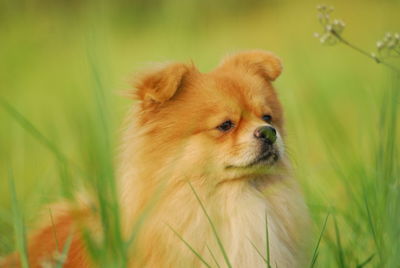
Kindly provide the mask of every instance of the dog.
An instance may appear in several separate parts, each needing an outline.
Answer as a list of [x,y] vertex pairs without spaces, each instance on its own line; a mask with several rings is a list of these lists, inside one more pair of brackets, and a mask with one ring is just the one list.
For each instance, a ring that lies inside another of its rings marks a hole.
[[[297,184],[291,173],[290,162],[285,153],[283,109],[272,83],[282,72],[281,60],[273,54],[262,50],[255,50],[236,53],[225,58],[218,67],[208,73],[200,73],[193,64],[177,63],[164,64],[142,74],[134,81],[134,89],[128,93],[135,101],[125,123],[118,170],[118,195],[120,199],[123,235],[128,238],[139,218],[143,220],[140,230],[136,235],[134,246],[129,253],[129,267],[175,267],[229,267],[242,268],[275,267],[284,268],[305,267],[309,220],[307,208]],[[60,245],[64,243],[72,229],[76,229],[64,267],[93,267],[95,262],[88,257],[84,240],[75,222],[97,226],[95,216],[90,216],[88,210],[74,211],[65,208],[55,219],[55,224],[43,228],[31,239],[29,249],[29,261],[33,267],[39,267],[57,247],[52,234],[55,228]]]

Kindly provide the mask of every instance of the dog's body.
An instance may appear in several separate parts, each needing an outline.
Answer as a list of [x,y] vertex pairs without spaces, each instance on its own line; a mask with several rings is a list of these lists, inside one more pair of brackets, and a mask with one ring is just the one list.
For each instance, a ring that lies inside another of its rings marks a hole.
[[[229,189],[222,188],[214,192],[215,196],[207,197],[211,193],[204,193],[200,196],[217,229],[217,234],[222,243],[232,267],[266,267],[266,227],[268,223],[270,264],[278,264],[278,267],[303,267],[304,261],[302,236],[307,232],[305,224],[299,231],[299,227],[303,224],[299,210],[304,210],[304,206],[300,197],[296,191],[296,187],[288,182],[281,182],[271,192],[267,190],[265,195],[258,190],[237,181],[236,185],[228,185]],[[164,201],[149,220],[141,233],[138,242],[140,250],[132,261],[132,267],[204,267],[197,256],[179,239],[175,231],[213,267],[215,267],[214,256],[221,267],[225,267],[226,262],[211,226],[204,213],[198,201],[189,187],[182,184],[182,188],[174,192],[174,199]],[[183,202],[180,206],[176,208],[176,202]],[[260,256],[257,250],[262,253],[265,259]]]
[[[144,220],[136,238],[134,250],[130,255],[129,267],[205,267],[204,261],[213,267],[225,267],[228,263],[233,267],[265,267],[268,260],[272,267],[302,267],[304,260],[304,248],[307,235],[308,217],[305,205],[290,172],[290,164],[285,156],[282,137],[284,133],[282,109],[271,83],[281,72],[280,62],[274,55],[261,51],[243,52],[230,57],[211,73],[203,74],[197,71],[194,66],[182,64],[170,64],[141,76],[135,86],[134,98],[140,101],[128,116],[120,163],[119,180],[124,236],[129,237],[138,220]],[[91,263],[85,255],[84,244],[78,236],[73,242],[66,267],[87,267]],[[45,256],[54,250],[54,245],[45,250],[40,255]],[[33,239],[43,241],[44,234]],[[81,261],[79,266],[71,261]],[[37,255],[31,262],[38,262]],[[201,256],[201,260],[192,250]]]

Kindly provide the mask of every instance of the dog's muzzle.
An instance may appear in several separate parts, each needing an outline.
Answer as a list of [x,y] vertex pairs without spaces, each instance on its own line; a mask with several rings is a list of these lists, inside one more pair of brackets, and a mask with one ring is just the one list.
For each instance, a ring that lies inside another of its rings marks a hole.
[[253,165],[261,163],[265,164],[270,165],[274,164],[279,158],[279,153],[277,149],[274,145],[277,139],[277,133],[276,129],[271,126],[262,126],[257,128],[254,132],[254,137],[260,141],[260,153],[258,157],[250,164]]

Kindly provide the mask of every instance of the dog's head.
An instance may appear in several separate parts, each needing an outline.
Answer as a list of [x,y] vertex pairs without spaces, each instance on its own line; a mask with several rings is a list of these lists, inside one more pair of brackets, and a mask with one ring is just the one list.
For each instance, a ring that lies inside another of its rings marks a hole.
[[263,51],[250,51],[236,54],[228,57],[211,73],[201,73],[192,65],[177,63],[169,64],[145,74],[137,81],[135,95],[140,101],[140,111],[137,119],[142,139],[140,151],[141,159],[154,163],[156,169],[165,169],[165,165],[172,169],[171,173],[191,176],[196,175],[213,179],[217,184],[219,180],[234,179],[267,172],[280,163],[284,153],[283,134],[283,118],[281,106],[271,82],[281,74],[281,64],[279,59],[271,53]]

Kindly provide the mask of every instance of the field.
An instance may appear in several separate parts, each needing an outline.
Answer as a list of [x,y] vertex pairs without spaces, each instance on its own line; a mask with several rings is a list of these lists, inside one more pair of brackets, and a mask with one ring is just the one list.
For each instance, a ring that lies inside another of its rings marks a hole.
[[[129,82],[133,74],[154,62],[173,60],[195,63],[201,71],[208,72],[229,52],[257,48],[273,51],[283,59],[284,71],[276,84],[286,112],[288,153],[293,161],[295,174],[302,186],[313,220],[315,246],[321,233],[316,267],[400,267],[400,183],[399,132],[400,75],[341,43],[332,46],[322,45],[312,34],[322,30],[316,16],[317,1],[259,0],[189,1],[167,0],[141,1],[96,1],[2,0],[0,4],[0,197],[0,256],[21,246],[23,235],[21,213],[27,229],[35,222],[42,205],[70,195],[70,189],[82,184],[95,185],[97,189],[112,199],[112,163],[118,151],[120,125],[132,101],[123,97],[123,91],[130,88]],[[332,15],[347,22],[342,36],[368,51],[376,51],[376,42],[387,32],[400,31],[400,2],[393,0],[329,1],[336,8]],[[326,218],[326,230],[322,232]]]

